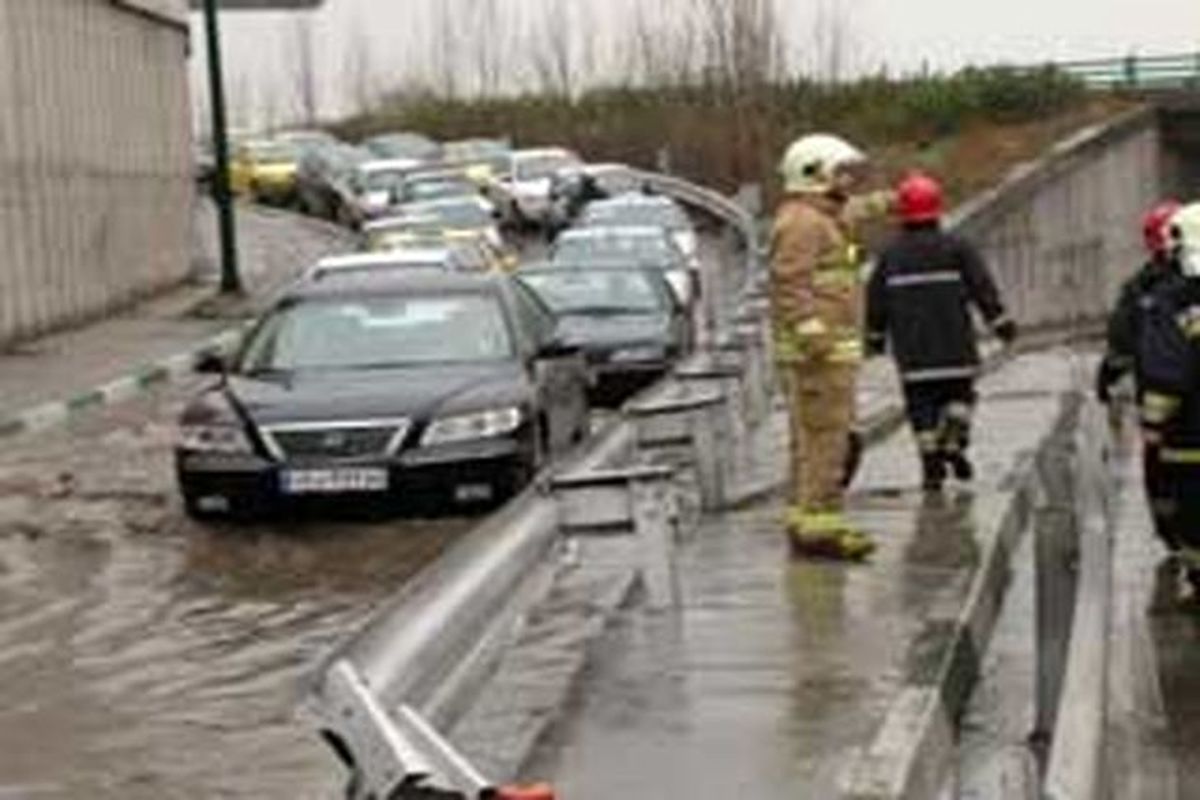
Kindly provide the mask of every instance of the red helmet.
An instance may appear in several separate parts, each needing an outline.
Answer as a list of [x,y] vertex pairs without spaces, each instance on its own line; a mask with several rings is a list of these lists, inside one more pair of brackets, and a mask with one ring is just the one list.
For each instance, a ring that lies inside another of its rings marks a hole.
[[901,181],[897,189],[896,207],[898,215],[904,223],[934,222],[942,216],[944,203],[942,187],[935,179],[920,173],[912,173]]
[[1181,206],[1179,202],[1172,200],[1168,200],[1160,203],[1146,213],[1143,219],[1143,235],[1146,249],[1152,254],[1157,255],[1165,253],[1169,246],[1167,231],[1167,224],[1176,213],[1180,210]]

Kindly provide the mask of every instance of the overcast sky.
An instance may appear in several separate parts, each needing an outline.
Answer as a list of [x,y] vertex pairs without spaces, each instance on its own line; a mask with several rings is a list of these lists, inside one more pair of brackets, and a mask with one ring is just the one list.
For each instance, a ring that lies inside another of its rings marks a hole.
[[[531,84],[529,65],[518,61],[546,25],[547,9],[558,3],[572,15],[577,60],[587,59],[598,77],[619,76],[636,18],[670,16],[672,0],[492,0],[501,19],[497,27],[480,18],[489,0],[327,0],[322,10],[297,14],[228,12],[223,15],[228,87],[236,119],[243,125],[260,125],[269,119],[292,118],[297,112],[297,19],[309,19],[319,77],[318,100],[323,116],[351,111],[358,95],[378,93],[412,81],[438,82],[451,70],[466,84],[476,72],[471,31],[484,25],[497,32],[491,39],[504,52],[496,59],[507,87]],[[1200,51],[1200,0],[843,0],[782,0],[791,61],[802,66],[811,54],[817,17],[844,19],[852,69],[859,71],[886,66],[899,72],[921,68],[953,69],[968,63],[1031,63],[1049,60]],[[454,47],[441,46],[446,37],[434,9],[453,8]],[[202,75],[202,53],[195,47],[194,73]]]

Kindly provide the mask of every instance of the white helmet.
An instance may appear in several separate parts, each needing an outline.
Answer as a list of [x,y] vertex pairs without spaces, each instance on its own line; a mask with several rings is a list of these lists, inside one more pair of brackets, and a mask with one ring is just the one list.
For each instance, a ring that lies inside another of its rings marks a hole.
[[1183,274],[1191,278],[1200,278],[1200,202],[1194,202],[1181,208],[1169,221],[1168,228],[1172,252],[1178,260]]
[[786,193],[825,194],[833,189],[835,175],[840,168],[865,162],[867,158],[863,152],[841,138],[826,134],[813,134],[798,139],[786,151],[780,167]]

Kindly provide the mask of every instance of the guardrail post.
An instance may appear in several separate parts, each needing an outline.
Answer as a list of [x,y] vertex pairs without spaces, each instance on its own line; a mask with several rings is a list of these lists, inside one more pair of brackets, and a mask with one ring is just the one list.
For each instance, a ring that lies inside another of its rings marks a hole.
[[745,462],[746,444],[748,440],[747,424],[748,402],[744,385],[747,380],[747,364],[749,359],[741,356],[742,350],[723,349],[717,352],[723,358],[713,355],[701,362],[694,362],[680,366],[675,372],[676,377],[683,385],[714,386],[724,394],[726,400],[723,406],[725,419],[720,424],[720,433],[725,434],[726,458],[717,459],[717,469],[721,470],[723,485],[728,486],[735,477],[734,472]]
[[727,488],[720,456],[726,452],[730,437],[725,395],[718,391],[707,392],[698,390],[690,392],[685,390],[672,396],[651,399],[626,407],[637,429],[637,447],[644,452],[656,452],[669,456],[682,451],[696,470],[703,509],[710,511],[718,510],[726,506]]
[[679,522],[678,504],[673,482],[675,471],[671,467],[643,465],[624,469],[594,471],[556,477],[550,483],[559,507],[561,533],[568,536],[617,534],[633,534],[636,538],[641,577],[648,607],[656,611],[678,606],[680,594],[675,556],[676,535]]

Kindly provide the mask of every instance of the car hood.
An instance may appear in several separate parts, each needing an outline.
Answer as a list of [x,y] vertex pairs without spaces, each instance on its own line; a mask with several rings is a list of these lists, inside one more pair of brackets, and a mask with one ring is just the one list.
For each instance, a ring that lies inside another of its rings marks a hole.
[[300,422],[341,421],[403,417],[419,421],[434,414],[459,413],[524,402],[529,393],[528,380],[522,368],[515,361],[501,364],[417,367],[348,372],[310,372],[266,377],[230,376],[226,389],[252,421],[260,425]]
[[566,314],[561,317],[558,327],[558,334],[569,344],[586,348],[628,344],[668,344],[670,337],[670,319],[666,314],[648,313],[624,314]]

